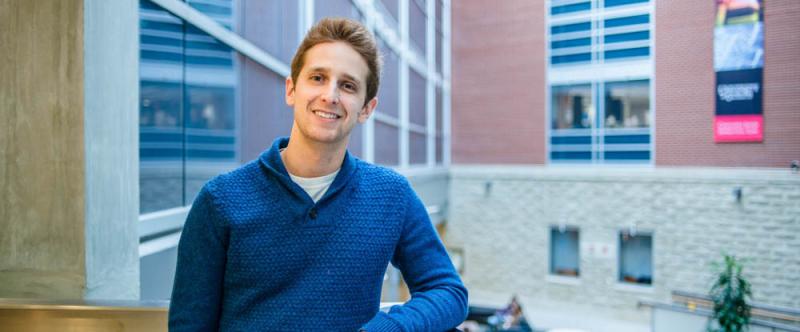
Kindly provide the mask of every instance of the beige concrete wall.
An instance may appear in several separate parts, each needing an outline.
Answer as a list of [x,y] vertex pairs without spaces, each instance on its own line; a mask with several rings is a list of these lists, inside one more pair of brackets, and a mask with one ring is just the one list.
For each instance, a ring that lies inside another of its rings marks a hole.
[[0,297],[81,298],[85,283],[84,233],[83,48],[83,0],[40,1],[4,0],[0,2],[0,103]]

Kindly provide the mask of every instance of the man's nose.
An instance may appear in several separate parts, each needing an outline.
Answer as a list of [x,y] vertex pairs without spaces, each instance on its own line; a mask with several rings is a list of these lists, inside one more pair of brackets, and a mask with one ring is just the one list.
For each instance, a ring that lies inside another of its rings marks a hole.
[[334,82],[329,83],[324,89],[322,96],[322,102],[329,103],[334,105],[338,104],[339,100],[339,91],[336,83]]

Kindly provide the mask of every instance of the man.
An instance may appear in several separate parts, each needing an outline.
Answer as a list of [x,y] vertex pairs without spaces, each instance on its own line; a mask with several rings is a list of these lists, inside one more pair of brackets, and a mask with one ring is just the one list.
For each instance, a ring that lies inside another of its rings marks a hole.
[[[289,138],[280,138],[256,160],[208,182],[195,200],[184,227],[178,250],[178,261],[169,319],[170,330],[179,331],[233,330],[248,331],[444,331],[457,325],[466,317],[467,293],[434,230],[423,205],[404,178],[391,170],[359,161],[346,151],[349,135],[355,125],[366,121],[377,105],[380,65],[374,37],[359,22],[343,19],[323,19],[309,31],[293,59],[291,77],[286,79],[286,102],[294,111],[294,121]],[[390,262],[401,270],[412,295],[411,300],[384,313],[378,311],[384,271]]]

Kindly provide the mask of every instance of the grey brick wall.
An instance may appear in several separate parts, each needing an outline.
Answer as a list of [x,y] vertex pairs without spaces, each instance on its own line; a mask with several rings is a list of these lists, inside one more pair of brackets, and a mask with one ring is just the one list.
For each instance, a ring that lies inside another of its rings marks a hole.
[[[778,170],[702,168],[612,168],[481,166],[456,166],[451,169],[450,205],[446,240],[450,246],[463,248],[465,261],[463,276],[474,302],[491,301],[485,294],[521,295],[531,303],[553,306],[585,306],[607,311],[616,316],[644,320],[648,317],[645,310],[636,308],[639,299],[668,301],[673,290],[707,293],[713,278],[711,262],[720,260],[724,251],[745,258],[745,273],[753,283],[754,298],[759,303],[800,308],[800,175]],[[632,228],[653,234],[653,283],[651,287],[632,287],[617,281],[617,245],[619,231]],[[561,224],[579,227],[581,247],[580,277],[576,279],[548,276],[550,226]],[[589,245],[608,246],[609,254],[589,254]],[[742,187],[742,200],[738,203],[732,193],[735,187]]]

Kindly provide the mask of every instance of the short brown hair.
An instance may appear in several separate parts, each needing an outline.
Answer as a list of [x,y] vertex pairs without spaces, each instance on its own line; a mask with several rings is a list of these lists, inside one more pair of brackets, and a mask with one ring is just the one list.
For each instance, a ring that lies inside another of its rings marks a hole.
[[365,26],[358,22],[347,18],[323,18],[309,30],[296,52],[292,60],[291,67],[291,75],[293,84],[296,84],[299,75],[304,65],[304,57],[307,51],[314,46],[321,43],[340,41],[344,42],[351,46],[356,52],[360,54],[367,64],[369,71],[366,83],[367,88],[366,93],[365,104],[377,95],[380,79],[381,61],[379,56],[376,42],[374,36]]

